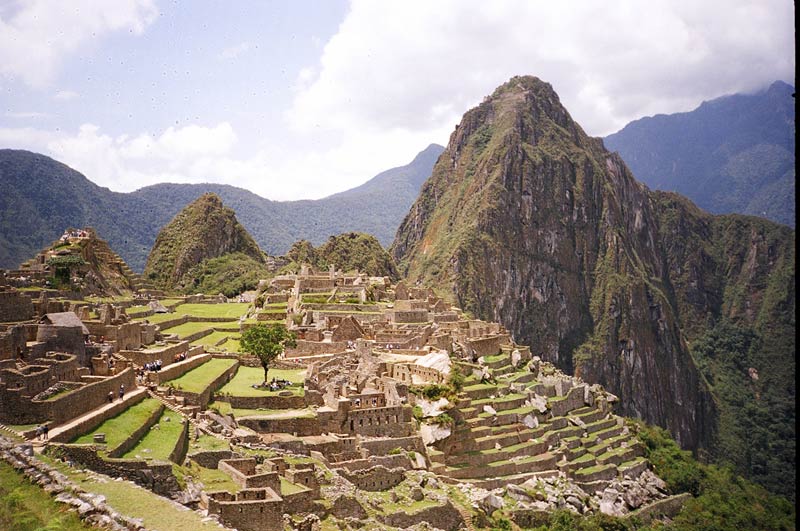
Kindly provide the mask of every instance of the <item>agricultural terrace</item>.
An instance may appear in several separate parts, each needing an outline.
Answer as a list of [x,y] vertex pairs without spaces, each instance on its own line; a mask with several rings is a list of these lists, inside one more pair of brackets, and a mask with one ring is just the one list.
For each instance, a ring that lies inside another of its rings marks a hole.
[[164,382],[164,385],[171,385],[177,389],[192,393],[202,393],[213,382],[233,365],[238,362],[233,359],[213,359],[175,379]]

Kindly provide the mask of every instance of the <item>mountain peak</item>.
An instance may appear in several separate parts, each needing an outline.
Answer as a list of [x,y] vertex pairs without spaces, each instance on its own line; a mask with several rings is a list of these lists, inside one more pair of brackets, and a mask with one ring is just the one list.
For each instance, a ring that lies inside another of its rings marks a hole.
[[148,258],[144,276],[159,286],[172,288],[181,283],[184,275],[193,267],[208,259],[217,258],[228,254],[241,253],[259,262],[263,262],[263,256],[255,241],[238,221],[233,210],[225,206],[219,196],[213,193],[205,193],[178,213],[159,233],[154,246]]

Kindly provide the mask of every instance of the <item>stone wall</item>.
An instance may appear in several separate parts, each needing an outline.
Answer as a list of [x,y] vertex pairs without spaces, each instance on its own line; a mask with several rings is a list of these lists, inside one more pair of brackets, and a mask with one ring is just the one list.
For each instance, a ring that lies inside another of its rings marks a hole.
[[[174,362],[175,356],[185,352],[190,356],[196,347],[190,347],[189,341],[180,341],[176,343],[167,344],[162,347],[156,347],[143,350],[126,350],[120,351],[120,355],[129,359],[135,364],[139,366],[143,366],[147,363],[153,363],[157,360],[161,360],[163,366],[166,366]],[[202,346],[199,346],[199,353],[203,352]]]
[[266,419],[255,417],[245,417],[238,419],[238,423],[259,433],[287,433],[292,434],[296,433],[299,436],[305,436],[320,435],[323,431],[318,418],[296,418]]
[[340,353],[344,353],[347,347],[347,341],[335,342],[318,342],[302,340],[296,340],[296,347],[287,349],[284,357],[291,358],[323,354]]
[[115,401],[112,406],[86,419],[82,422],[71,427],[59,433],[55,436],[51,437],[51,442],[68,442],[74,439],[81,434],[89,432],[104,422],[146,398],[146,393],[142,392],[128,397],[123,401]]
[[491,356],[499,354],[501,350],[501,336],[492,336],[490,337],[486,337],[470,339],[467,340],[467,344],[471,351],[473,356],[481,357],[482,356]]
[[393,450],[398,447],[408,451],[415,451],[425,455],[426,453],[425,446],[420,436],[413,436],[403,437],[388,439],[363,440],[359,443],[361,447],[366,449],[373,455],[387,455]]
[[400,467],[389,469],[381,465],[349,472],[345,469],[340,469],[339,473],[358,488],[367,491],[383,491],[394,487],[400,483],[405,479],[405,468]]
[[551,411],[554,416],[562,416],[573,410],[584,406],[585,402],[584,399],[585,385],[575,387],[571,388],[563,398],[558,397],[550,398],[549,401]]
[[119,374],[106,378],[82,377],[85,385],[49,400],[34,400],[24,396],[19,390],[7,390],[0,387],[0,422],[15,424],[39,423],[50,420],[53,425],[59,425],[88,412],[105,404],[110,390],[116,396],[120,385],[124,385],[127,390],[135,389],[135,375],[131,369],[125,369]]
[[0,293],[0,322],[11,322],[28,320],[33,318],[34,314],[34,307],[31,298],[23,292],[15,290],[2,290]]
[[217,395],[214,399],[230,403],[233,408],[250,409],[301,409],[306,407],[306,402],[305,397],[296,395],[283,397],[281,396],[268,396],[252,397]]
[[0,360],[16,360],[27,351],[27,334],[24,326],[16,325],[18,326],[0,326]]
[[237,485],[244,489],[252,489],[269,488],[276,492],[280,492],[280,478],[277,472],[271,472],[259,473],[256,468],[256,460],[252,458],[240,458],[236,459],[221,460],[218,464],[218,469],[228,474]]
[[217,390],[230,380],[233,375],[238,369],[240,363],[236,362],[229,368],[221,374],[213,381],[200,393],[194,393],[176,389],[172,390],[174,395],[184,397],[186,403],[191,405],[198,406],[202,409],[205,409],[210,401],[211,395]]
[[215,451],[199,451],[188,454],[187,458],[195,462],[202,467],[212,469],[217,469],[218,465],[221,460],[233,458],[235,454],[230,450],[217,450]]
[[200,354],[198,355],[193,355],[185,360],[178,362],[171,363],[165,366],[158,372],[153,373],[149,375],[150,380],[159,385],[163,382],[180,377],[187,372],[201,365],[213,357],[209,354]]
[[136,446],[140,439],[145,436],[158,421],[166,407],[161,403],[158,408],[151,413],[144,423],[135,430],[124,440],[116,447],[109,450],[108,456],[112,458],[119,458]]
[[207,494],[209,514],[217,514],[225,525],[236,528],[240,531],[283,531],[283,522],[284,502],[276,493],[266,489],[248,490],[244,489],[234,495],[227,492],[211,492]]
[[379,518],[386,525],[397,528],[406,529],[421,523],[425,522],[434,528],[446,531],[453,531],[467,527],[461,514],[448,500],[444,505],[431,507],[422,510],[415,513],[410,513],[401,511]]
[[55,456],[62,456],[70,461],[78,463],[93,471],[113,477],[120,477],[129,480],[162,496],[170,497],[179,493],[181,489],[173,473],[172,464],[165,462],[149,462],[142,460],[120,459],[105,459],[99,455],[97,447],[93,445],[50,444],[47,449],[48,453]]

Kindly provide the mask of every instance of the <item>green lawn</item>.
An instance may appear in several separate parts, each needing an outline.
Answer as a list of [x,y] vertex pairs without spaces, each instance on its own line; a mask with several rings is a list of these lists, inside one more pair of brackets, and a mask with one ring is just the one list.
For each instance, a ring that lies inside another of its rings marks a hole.
[[247,313],[250,303],[223,303],[221,304],[182,304],[175,308],[175,312],[179,315],[184,314],[199,317],[218,317],[236,319]]
[[189,454],[201,451],[205,451],[230,450],[230,444],[227,440],[204,434],[201,435],[195,442],[193,434],[190,429]]
[[118,415],[107,420],[92,431],[77,438],[72,442],[79,444],[89,444],[93,443],[93,435],[99,433],[104,433],[106,438],[106,443],[109,450],[114,448],[120,444],[138,428],[143,425],[153,412],[162,406],[157,399],[147,398],[130,407]]
[[192,393],[200,393],[206,389],[214,380],[236,363],[235,359],[212,359],[202,365],[190,371],[178,378],[165,382],[165,384],[172,384],[175,388]]
[[173,320],[181,317],[181,314],[175,313],[157,313],[149,316],[137,317],[132,318],[135,320],[142,321],[146,320],[152,324],[159,324],[163,322]]
[[[210,348],[214,346],[214,344],[226,337],[232,337],[234,332],[226,331],[215,331],[208,335],[198,339],[191,342],[192,345],[203,345]],[[219,347],[220,350],[229,343],[227,342]],[[236,334],[238,337],[238,329]]]
[[81,522],[77,514],[68,510],[68,505],[55,502],[51,497],[40,488],[27,481],[25,477],[18,473],[4,461],[0,461],[0,529],[11,531],[57,530],[62,531],[85,531],[93,528]]
[[149,431],[132,449],[122,456],[124,458],[140,458],[167,461],[181,433],[183,424],[181,415],[169,409],[165,409],[160,418],[157,424],[152,427]]
[[307,488],[290,482],[283,477],[280,477],[280,494],[283,496],[307,490]]
[[162,330],[162,333],[169,334],[177,334],[179,338],[183,338],[192,334],[205,330],[211,330],[215,323],[199,322],[188,322],[166,329]]
[[237,419],[256,416],[262,418],[270,419],[301,418],[312,418],[316,416],[316,411],[310,408],[298,409],[256,409],[232,408],[230,403],[219,400],[212,402],[209,406],[210,409],[216,409],[220,414],[225,415],[231,414]]
[[185,468],[187,473],[202,483],[205,491],[216,491],[220,490],[232,493],[237,493],[240,489],[239,485],[234,482],[229,474],[218,469],[210,469],[199,466],[198,463],[190,462],[189,466]]
[[[240,367],[235,377],[218,391],[219,393],[234,396],[252,397],[255,396],[276,396],[280,392],[272,392],[261,389],[255,389],[251,386],[257,385],[262,383],[264,378],[263,369],[259,367]],[[268,378],[285,379],[298,385],[293,385],[285,389],[302,396],[303,392],[302,384],[305,377],[305,370],[299,369],[292,370],[270,369],[268,373]]]

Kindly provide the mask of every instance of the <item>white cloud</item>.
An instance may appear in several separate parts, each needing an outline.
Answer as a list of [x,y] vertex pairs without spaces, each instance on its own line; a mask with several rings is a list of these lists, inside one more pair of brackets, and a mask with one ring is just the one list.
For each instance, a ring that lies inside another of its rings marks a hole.
[[631,120],[647,114],[688,110],[703,101],[726,93],[750,91],[777,79],[794,79],[794,6],[788,0],[695,2],[690,0],[619,1],[610,5],[590,0],[555,2],[457,0],[384,2],[355,0],[339,31],[325,46],[316,78],[309,84],[308,71],[302,72],[301,87],[287,116],[295,131],[342,130],[364,127],[429,131],[456,123],[462,114],[512,75],[533,74],[552,84],[573,116],[592,135],[611,133]]
[[16,112],[10,111],[5,113],[6,117],[17,119],[31,119],[44,118],[49,116],[49,114],[40,112],[33,111],[29,112]]
[[0,12],[0,76],[12,79],[20,79],[29,86],[42,87],[50,83],[56,75],[63,60],[89,41],[110,32],[124,30],[139,34],[154,20],[157,13],[153,0],[117,0],[110,2],[103,0],[27,0]]
[[79,95],[77,92],[69,90],[61,90],[56,92],[53,98],[57,100],[67,101],[75,99],[79,97]]
[[245,53],[251,49],[251,45],[247,42],[242,42],[234,46],[226,48],[219,54],[220,58],[228,60],[234,59]]

